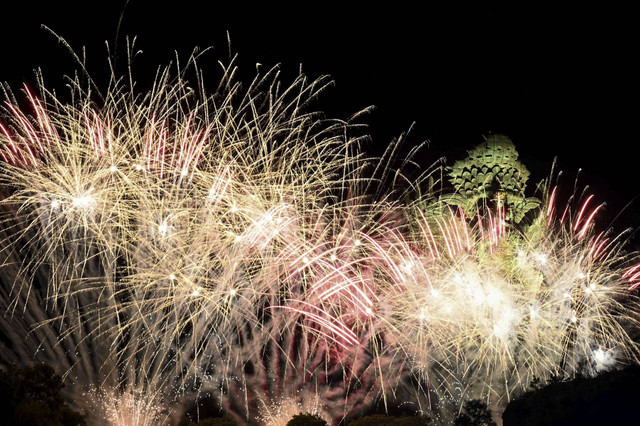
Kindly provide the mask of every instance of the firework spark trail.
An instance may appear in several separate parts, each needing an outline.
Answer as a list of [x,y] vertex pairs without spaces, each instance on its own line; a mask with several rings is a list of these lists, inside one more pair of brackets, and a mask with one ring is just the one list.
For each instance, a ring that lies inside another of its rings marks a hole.
[[[77,409],[90,411],[94,407],[82,396],[87,388],[99,385],[106,389],[116,388],[119,381],[115,359],[111,357],[108,342],[101,338],[100,331],[104,329],[104,325],[96,322],[92,315],[84,315],[84,311],[95,305],[96,293],[89,297],[85,294],[75,294],[62,306],[48,303],[46,284],[49,278],[45,268],[40,268],[31,276],[26,277],[20,269],[23,257],[34,254],[25,246],[17,252],[3,251],[0,293],[0,308],[4,314],[0,318],[0,333],[3,337],[3,350],[0,355],[0,364],[4,366],[34,363],[45,363],[54,367],[65,380],[65,393],[71,406]],[[30,283],[18,284],[28,279]],[[8,237],[3,229],[3,237]],[[68,322],[75,319],[73,325]]]
[[[481,215],[469,234],[456,233],[452,226],[439,226],[440,234],[433,234],[432,223],[447,224],[447,217],[428,220],[424,213],[418,216],[413,239],[397,238],[387,244],[403,247],[379,252],[381,258],[392,257],[398,268],[408,262],[405,253],[415,253],[424,266],[402,276],[389,267],[385,280],[404,290],[397,292],[392,304],[395,315],[389,334],[400,338],[395,344],[413,360],[441,399],[482,398],[497,407],[503,406],[513,393],[523,392],[534,377],[545,380],[554,375],[595,374],[618,363],[638,362],[638,347],[624,327],[637,328],[639,315],[638,305],[628,292],[627,286],[638,266],[625,267],[630,258],[621,252],[621,242],[594,231],[593,220],[600,207],[589,207],[591,196],[580,207],[573,223],[565,223],[568,209],[559,220],[551,216],[555,208],[550,206],[528,228],[488,232]],[[472,243],[466,246],[458,235],[469,235]],[[433,255],[439,251],[448,255],[437,258]],[[433,248],[433,241],[438,241],[439,248]],[[487,216],[492,222],[497,215]]]
[[[328,355],[342,339],[343,361],[331,366],[323,355],[311,368],[314,386],[332,385],[333,403],[344,408],[332,411],[331,418],[341,418],[350,410],[349,398],[367,404],[361,393],[349,388],[349,380],[364,381],[365,372],[369,377],[369,396],[378,396],[380,367],[375,355],[347,356],[368,338],[355,334],[343,312],[356,306],[366,313],[374,289],[362,287],[356,259],[347,260],[360,242],[345,234],[331,252],[346,264],[338,269],[324,261],[324,267],[305,265],[302,259],[321,250],[335,225],[323,213],[329,204],[339,208],[341,194],[354,178],[361,161],[351,155],[356,140],[343,140],[344,123],[317,120],[313,114],[302,113],[302,107],[325,86],[322,80],[309,84],[302,76],[283,92],[266,77],[256,79],[245,93],[229,81],[215,97],[192,100],[188,114],[179,108],[189,90],[179,83],[171,87],[163,73],[158,85],[165,89],[148,97],[132,99],[122,87],[107,94],[107,103],[99,110],[76,85],[73,89],[80,102],[65,106],[40,86],[42,102],[26,90],[35,114],[33,118],[10,103],[6,107],[9,124],[2,127],[3,184],[13,189],[2,203],[19,213],[16,217],[7,216],[3,223],[11,229],[3,240],[3,253],[15,253],[17,240],[24,240],[34,254],[22,257],[14,277],[25,276],[30,279],[15,282],[4,296],[16,310],[47,312],[30,323],[47,324],[47,314],[66,325],[48,351],[80,342],[100,342],[111,365],[101,364],[77,343],[75,350],[84,361],[96,361],[93,384],[106,387],[105,376],[115,376],[120,387],[154,395],[169,386],[183,396],[190,388],[227,389],[232,376],[248,381],[247,364],[265,364],[263,351],[271,344],[275,359],[291,357],[288,377],[293,377],[308,367],[296,363],[301,354],[291,348],[302,339]],[[252,390],[242,389],[248,405],[238,412],[244,419],[255,419],[257,405],[248,401]],[[42,300],[26,303],[36,285],[46,289]],[[273,398],[291,398],[295,395],[281,390]],[[32,275],[39,270],[47,274],[46,280]],[[311,389],[306,381],[293,387]],[[346,284],[334,287],[337,276]],[[321,292],[324,283],[334,289]],[[235,71],[229,67],[225,79]],[[228,393],[218,397],[229,401]]]
[[626,330],[638,328],[638,306],[626,302],[640,282],[639,267],[623,254],[621,240],[595,230],[594,221],[601,208],[590,195],[577,209],[565,208],[559,220],[556,188],[529,227],[508,224],[506,208],[498,196],[496,209],[480,211],[473,221],[448,206],[435,215],[420,207],[436,201],[431,196],[408,203],[394,202],[392,194],[379,199],[365,192],[393,174],[385,165],[375,168],[381,175],[365,177],[366,161],[357,149],[358,139],[348,139],[351,124],[321,119],[305,108],[328,83],[297,78],[291,86],[281,91],[276,70],[257,76],[245,91],[233,79],[236,67],[228,66],[216,93],[209,97],[188,87],[182,77],[172,83],[169,70],[160,71],[151,92],[139,97],[121,83],[114,83],[102,102],[94,102],[76,79],[71,86],[74,103],[64,104],[41,86],[38,97],[25,88],[31,113],[7,102],[0,126],[1,186],[8,194],[3,200],[2,264],[8,280],[3,281],[0,330],[16,348],[2,356],[5,364],[31,359],[52,363],[76,381],[74,388],[96,385],[98,394],[108,395],[105,415],[116,425],[152,422],[207,394],[241,422],[282,422],[289,409],[308,407],[333,423],[352,418],[371,405],[410,401],[423,410],[454,410],[465,398],[481,398],[499,407],[534,380],[557,374],[596,373],[619,363],[638,362],[638,349]]

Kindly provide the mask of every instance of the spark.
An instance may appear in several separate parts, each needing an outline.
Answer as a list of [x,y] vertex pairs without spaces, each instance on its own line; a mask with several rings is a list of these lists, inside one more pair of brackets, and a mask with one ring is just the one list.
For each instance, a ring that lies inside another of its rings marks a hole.
[[[154,92],[132,97],[133,89],[114,84],[100,109],[78,86],[72,104],[64,104],[42,87],[40,100],[26,89],[30,114],[8,101],[0,122],[0,184],[5,194],[1,252],[12,279],[2,280],[2,308],[16,315],[3,316],[0,323],[20,349],[28,339],[16,330],[32,330],[36,338],[28,350],[55,360],[68,369],[66,377],[79,382],[77,371],[93,364],[95,384],[112,384],[108,404],[113,423],[126,423],[128,418],[151,419],[131,424],[153,423],[179,399],[194,400],[209,392],[238,422],[282,422],[302,406],[335,423],[348,421],[371,400],[391,402],[397,394],[419,403],[479,397],[499,406],[523,390],[534,377],[547,378],[559,371],[575,375],[588,365],[596,372],[620,362],[638,363],[640,350],[631,337],[640,312],[630,295],[640,284],[640,261],[624,253],[620,238],[597,231],[595,194],[578,206],[562,207],[555,187],[530,223],[517,226],[509,222],[506,199],[498,198],[497,207],[472,212],[473,220],[429,194],[411,202],[392,193],[377,199],[361,188],[378,185],[380,176],[364,176],[368,159],[357,151],[358,139],[348,139],[350,125],[317,119],[303,109],[327,83],[299,77],[289,89],[282,91],[275,71],[258,79],[246,89],[234,82],[235,68],[229,67],[218,92],[210,96],[188,86],[182,77],[172,84],[162,79]],[[6,350],[0,356],[6,363],[29,357]],[[41,318],[38,324],[21,324],[31,318]]]
[[88,209],[94,206],[95,202],[95,200],[92,196],[88,195],[81,195],[73,198],[72,202],[73,206],[79,209]]

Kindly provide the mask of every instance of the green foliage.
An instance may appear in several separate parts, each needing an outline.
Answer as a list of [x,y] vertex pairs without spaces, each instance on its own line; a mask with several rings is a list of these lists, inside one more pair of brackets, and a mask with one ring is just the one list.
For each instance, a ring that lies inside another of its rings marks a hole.
[[491,412],[488,408],[486,403],[481,400],[475,399],[466,402],[461,413],[456,418],[454,422],[454,426],[496,426],[496,423],[493,421]]
[[420,416],[416,417],[414,416],[392,417],[381,414],[374,415],[368,416],[353,421],[348,424],[350,426],[422,426],[431,424],[431,419],[426,416]]
[[85,424],[84,416],[72,410],[65,404],[60,391],[64,386],[61,379],[50,366],[40,364],[29,367],[21,368],[11,368],[6,371],[0,371],[0,411],[3,417],[2,425],[59,426],[72,426]]
[[287,423],[287,426],[327,426],[326,421],[319,417],[306,412],[305,414],[300,414],[294,415],[292,419]]
[[526,167],[517,160],[518,154],[513,143],[508,137],[501,135],[491,135],[481,144],[469,151],[466,159],[457,161],[452,166],[447,168],[450,180],[455,190],[455,194],[446,194],[441,198],[445,203],[461,207],[469,219],[473,217],[480,206],[488,201],[495,201],[499,198],[501,204],[507,207],[507,219],[518,224],[524,217],[527,212],[538,207],[541,203],[539,199],[525,196],[526,184],[530,174]]

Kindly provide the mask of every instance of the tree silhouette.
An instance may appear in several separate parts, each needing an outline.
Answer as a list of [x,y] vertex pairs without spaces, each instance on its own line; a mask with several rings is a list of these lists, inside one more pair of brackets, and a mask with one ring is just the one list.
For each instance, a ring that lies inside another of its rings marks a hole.
[[454,422],[454,426],[496,426],[496,423],[493,421],[491,412],[484,401],[478,399],[474,399],[466,402],[461,413],[456,418]]
[[350,422],[348,426],[422,426],[431,424],[431,418],[424,416],[411,416],[393,417],[382,414],[375,414],[377,415],[366,416],[360,419]]
[[555,377],[548,381],[547,385],[526,393],[520,398],[511,402],[502,415],[504,426],[512,425],[523,426],[544,424],[551,426],[555,425],[562,426],[593,424],[625,424],[629,418],[636,418],[637,402],[640,398],[640,389],[637,385],[640,381],[640,367],[632,366],[622,370],[603,373],[593,378],[579,376],[571,380],[565,380],[561,376]]
[[60,391],[64,386],[61,379],[49,365],[38,364],[33,366],[21,368],[10,368],[5,371],[0,371],[0,410],[3,425],[56,426],[73,426],[85,424],[84,416],[74,411],[65,404]]
[[287,426],[327,426],[326,421],[318,417],[308,413],[304,414],[300,414],[294,415],[292,419],[287,423]]

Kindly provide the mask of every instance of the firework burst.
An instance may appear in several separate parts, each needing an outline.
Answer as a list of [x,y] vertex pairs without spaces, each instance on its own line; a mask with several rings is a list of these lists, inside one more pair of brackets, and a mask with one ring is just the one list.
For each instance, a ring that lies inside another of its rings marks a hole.
[[577,208],[558,209],[555,190],[550,190],[527,224],[515,224],[509,205],[497,197],[495,208],[480,209],[469,219],[467,209],[447,207],[433,195],[402,203],[395,194],[380,195],[389,176],[397,177],[384,161],[367,176],[367,160],[358,150],[359,139],[349,137],[353,124],[322,119],[320,114],[308,112],[308,105],[328,83],[299,76],[289,88],[281,89],[275,70],[257,76],[245,90],[234,81],[234,64],[224,68],[219,89],[210,96],[187,85],[182,69],[174,81],[168,69],[160,71],[151,91],[137,96],[133,88],[115,82],[99,100],[76,79],[71,86],[73,102],[64,103],[40,85],[37,93],[24,88],[25,109],[13,100],[5,103],[0,131],[3,232],[2,333],[13,346],[1,355],[4,365],[32,360],[54,364],[69,381],[68,394],[95,420],[121,424],[171,423],[184,406],[204,397],[213,398],[226,413],[247,424],[278,424],[299,410],[312,412],[335,424],[353,418],[377,402],[389,407],[409,403],[424,411],[455,411],[464,399],[481,398],[498,408],[534,380],[559,374],[596,373],[620,364],[638,362],[638,348],[628,331],[637,329],[638,309],[632,293],[640,282],[640,270],[623,251],[622,239],[597,232],[593,223],[600,209],[590,196]]
[[449,400],[454,406],[464,399],[483,399],[497,408],[503,408],[513,395],[523,393],[534,378],[547,380],[553,376],[571,377],[577,374],[593,375],[615,365],[638,362],[638,347],[628,332],[637,328],[639,315],[637,302],[629,290],[635,268],[632,259],[621,251],[621,237],[611,239],[604,233],[595,231],[593,219],[601,207],[592,205],[593,197],[587,197],[573,218],[569,206],[556,216],[555,188],[547,198],[547,204],[529,225],[507,225],[498,201],[498,212],[479,215],[471,221],[462,213],[447,209],[444,215],[429,216],[419,212],[410,237],[399,235],[388,241],[391,248],[379,249],[379,258],[394,267],[388,268],[384,280],[397,290],[390,292],[394,315],[389,316],[393,336],[401,338],[393,343],[414,362],[416,373],[422,375],[431,386],[435,397],[445,406]]

